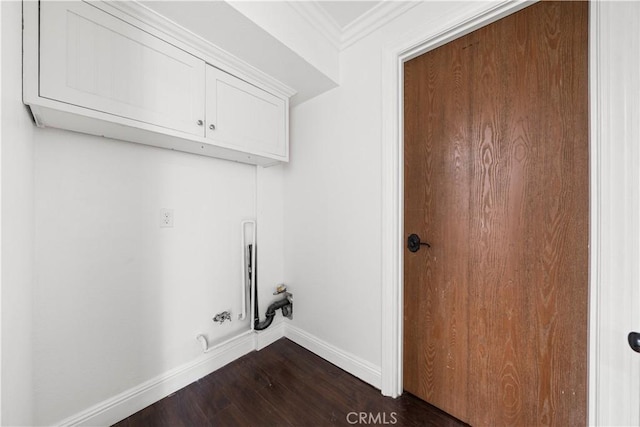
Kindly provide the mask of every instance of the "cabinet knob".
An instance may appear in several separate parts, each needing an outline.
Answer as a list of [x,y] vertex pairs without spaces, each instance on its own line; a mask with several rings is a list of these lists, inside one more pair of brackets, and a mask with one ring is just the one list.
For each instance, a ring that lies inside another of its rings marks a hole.
[[215,126],[214,124],[210,124],[209,127],[209,129],[214,130],[215,130]]
[[197,120],[197,124],[198,126],[202,126],[204,124],[203,120]]

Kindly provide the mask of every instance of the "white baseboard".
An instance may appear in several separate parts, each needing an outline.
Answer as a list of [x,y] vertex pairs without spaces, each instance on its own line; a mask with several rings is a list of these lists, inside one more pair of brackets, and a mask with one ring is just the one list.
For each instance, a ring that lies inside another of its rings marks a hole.
[[285,336],[285,321],[281,320],[272,324],[268,329],[261,331],[256,331],[255,336],[255,349],[259,351]]
[[185,364],[95,405],[56,424],[62,426],[92,425],[96,426],[111,425],[125,418],[192,383],[229,363],[254,350],[261,350],[283,337],[287,338],[366,382],[379,389],[381,384],[381,368],[339,349],[281,319],[266,330],[258,332],[247,331],[224,343],[190,363]]
[[289,339],[326,360],[375,387],[381,389],[381,368],[352,354],[346,352],[304,331],[287,323],[285,327],[285,336]]
[[191,362],[178,367],[150,380],[91,407],[55,424],[62,426],[93,425],[94,426],[111,425],[125,418],[205,376],[227,364],[256,349],[256,335],[252,333],[243,333],[223,345]]

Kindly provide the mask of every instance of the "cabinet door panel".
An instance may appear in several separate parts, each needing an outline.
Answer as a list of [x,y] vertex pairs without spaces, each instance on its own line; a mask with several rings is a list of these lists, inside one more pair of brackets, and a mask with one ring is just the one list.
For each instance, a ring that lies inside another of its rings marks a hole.
[[[211,66],[207,66],[206,76],[207,108],[206,134],[207,138],[254,153],[264,153],[277,156],[286,157],[286,106],[284,100]],[[211,124],[216,128],[211,130]]]
[[83,2],[42,2],[40,12],[40,96],[200,136],[204,136],[204,126],[198,124],[198,120],[204,120],[204,61],[90,4]]

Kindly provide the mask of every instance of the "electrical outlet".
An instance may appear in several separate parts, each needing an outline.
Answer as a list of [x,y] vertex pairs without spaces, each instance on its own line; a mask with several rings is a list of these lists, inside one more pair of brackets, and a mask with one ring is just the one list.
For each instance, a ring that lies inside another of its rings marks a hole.
[[161,209],[160,223],[160,227],[173,227],[174,223],[174,213],[172,209]]

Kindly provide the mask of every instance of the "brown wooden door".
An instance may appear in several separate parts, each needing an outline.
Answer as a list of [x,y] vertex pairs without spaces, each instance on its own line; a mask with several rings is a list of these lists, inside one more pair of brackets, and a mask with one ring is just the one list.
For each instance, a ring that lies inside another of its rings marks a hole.
[[415,233],[431,245],[414,253],[404,250],[404,389],[473,425],[585,425],[586,421],[589,172],[588,167],[588,4],[584,2],[540,2],[405,63],[404,234]]

